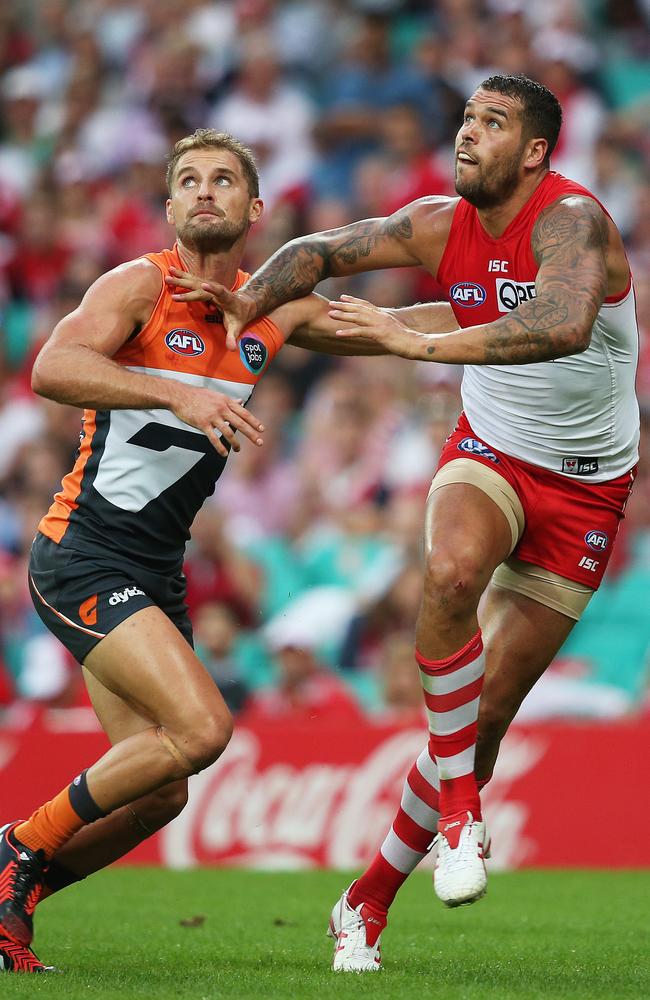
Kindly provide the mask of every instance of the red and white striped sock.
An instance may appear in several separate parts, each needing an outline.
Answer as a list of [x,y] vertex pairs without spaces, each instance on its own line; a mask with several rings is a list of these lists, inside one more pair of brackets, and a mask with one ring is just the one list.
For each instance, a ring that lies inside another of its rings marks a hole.
[[480,798],[474,771],[479,702],[484,678],[485,660],[480,629],[475,636],[455,654],[442,660],[428,660],[416,651],[416,657],[420,670],[431,734],[431,741],[440,779],[440,813],[444,817],[468,810],[476,820],[481,818]]
[[350,891],[348,901],[354,909],[363,902],[382,912],[387,911],[400,887],[428,852],[437,831],[439,785],[436,765],[430,743],[420,755],[409,773],[403,790],[400,807],[390,830],[377,854],[366,871],[355,883]]

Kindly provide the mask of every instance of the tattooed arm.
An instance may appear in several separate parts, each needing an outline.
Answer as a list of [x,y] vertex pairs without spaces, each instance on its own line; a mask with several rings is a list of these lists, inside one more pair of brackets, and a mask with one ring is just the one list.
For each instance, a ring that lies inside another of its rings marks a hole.
[[[207,289],[222,311],[227,332],[226,346],[235,350],[238,337],[246,326],[260,316],[269,314],[285,303],[308,295],[320,281],[327,277],[349,275],[375,269],[423,265],[432,273],[436,272],[448,233],[457,199],[440,196],[431,196],[411,203],[388,218],[366,220],[338,229],[319,233],[294,240],[277,251],[236,293],[214,283],[205,283],[198,289],[177,289],[172,296],[176,301],[194,301]],[[182,284],[182,272],[173,271],[171,282]]]
[[421,261],[413,247],[414,234],[412,212],[414,206],[407,206],[388,218],[366,220],[341,228],[299,238],[287,244],[275,253],[242,287],[242,292],[254,299],[258,315],[267,314],[280,304],[307,295],[322,280],[334,276],[350,275],[375,269],[418,265]]
[[605,215],[594,200],[583,197],[572,197],[552,204],[539,215],[532,234],[532,248],[539,265],[536,283],[536,297],[494,322],[445,334],[423,334],[397,323],[393,317],[379,321],[372,305],[346,297],[329,314],[350,324],[340,335],[360,336],[362,330],[389,350],[407,357],[453,364],[522,364],[544,361],[582,352],[589,346],[593,324],[605,296],[607,283],[606,252],[608,240],[608,227]]

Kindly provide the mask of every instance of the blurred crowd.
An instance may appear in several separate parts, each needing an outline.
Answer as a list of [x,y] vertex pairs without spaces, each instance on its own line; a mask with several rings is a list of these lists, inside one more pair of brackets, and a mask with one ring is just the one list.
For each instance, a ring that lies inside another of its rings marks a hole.
[[[60,317],[76,307],[89,284],[108,268],[174,241],[164,213],[164,158],[177,139],[204,125],[232,132],[255,151],[266,213],[251,233],[245,265],[251,271],[288,238],[385,213],[428,193],[452,193],[452,148],[464,101],[478,83],[492,72],[525,73],[548,85],[563,103],[565,122],[552,167],[587,185],[603,201],[623,233],[635,276],[642,341],[638,383],[646,432],[650,419],[650,9],[646,0],[89,0],[3,0],[0,20],[0,705],[76,706],[84,703],[78,668],[35,616],[27,591],[25,562],[34,529],[75,455],[81,413],[34,397],[28,385],[32,360]],[[421,719],[421,692],[411,647],[421,584],[421,532],[426,495],[440,447],[460,411],[458,371],[391,358],[337,359],[286,348],[256,391],[252,407],[267,427],[264,449],[241,446],[196,522],[185,568],[198,651],[234,710],[258,717],[365,712],[382,719]],[[557,714],[615,715],[643,708],[650,643],[650,462],[645,458],[609,575],[560,656],[521,712],[527,719]],[[416,270],[382,271],[321,287],[329,296],[350,290],[385,306],[437,298],[436,280]]]

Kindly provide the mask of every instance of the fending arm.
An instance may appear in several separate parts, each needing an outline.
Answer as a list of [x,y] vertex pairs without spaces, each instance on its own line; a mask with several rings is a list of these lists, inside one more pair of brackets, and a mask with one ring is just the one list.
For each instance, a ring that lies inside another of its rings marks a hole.
[[592,199],[577,197],[554,203],[540,214],[532,233],[532,248],[539,264],[536,282],[536,297],[494,322],[445,333],[426,332],[378,315],[370,304],[344,297],[332,314],[333,318],[344,321],[348,327],[339,331],[339,336],[366,336],[381,343],[391,352],[409,358],[453,364],[524,364],[545,361],[581,352],[589,346],[592,327],[605,296],[607,279],[605,252],[608,238],[607,222],[601,209]]

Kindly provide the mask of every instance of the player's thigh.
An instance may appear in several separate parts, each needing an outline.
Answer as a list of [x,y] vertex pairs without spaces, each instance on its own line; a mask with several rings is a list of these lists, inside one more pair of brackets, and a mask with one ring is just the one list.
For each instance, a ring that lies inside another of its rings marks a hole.
[[576,622],[574,618],[525,595],[491,585],[487,589],[479,614],[486,654],[485,677],[479,712],[479,726],[500,728],[508,726],[524,698],[547,668],[565,641]]
[[512,548],[512,534],[510,525],[502,510],[484,490],[473,484],[453,482],[432,489],[427,502],[424,537],[426,559],[435,565],[435,560],[443,558],[470,565],[481,583],[486,585],[495,567],[507,557]]
[[125,702],[139,716],[176,733],[203,732],[216,726],[230,727],[230,716],[219,690],[189,644],[169,618],[156,606],[140,609],[118,625],[87,654],[83,666],[109,692]]
[[109,740],[113,745],[127,738],[152,726],[155,722],[134,709],[128,702],[105,687],[86,667],[82,667],[83,676],[93,708],[101,725]]

